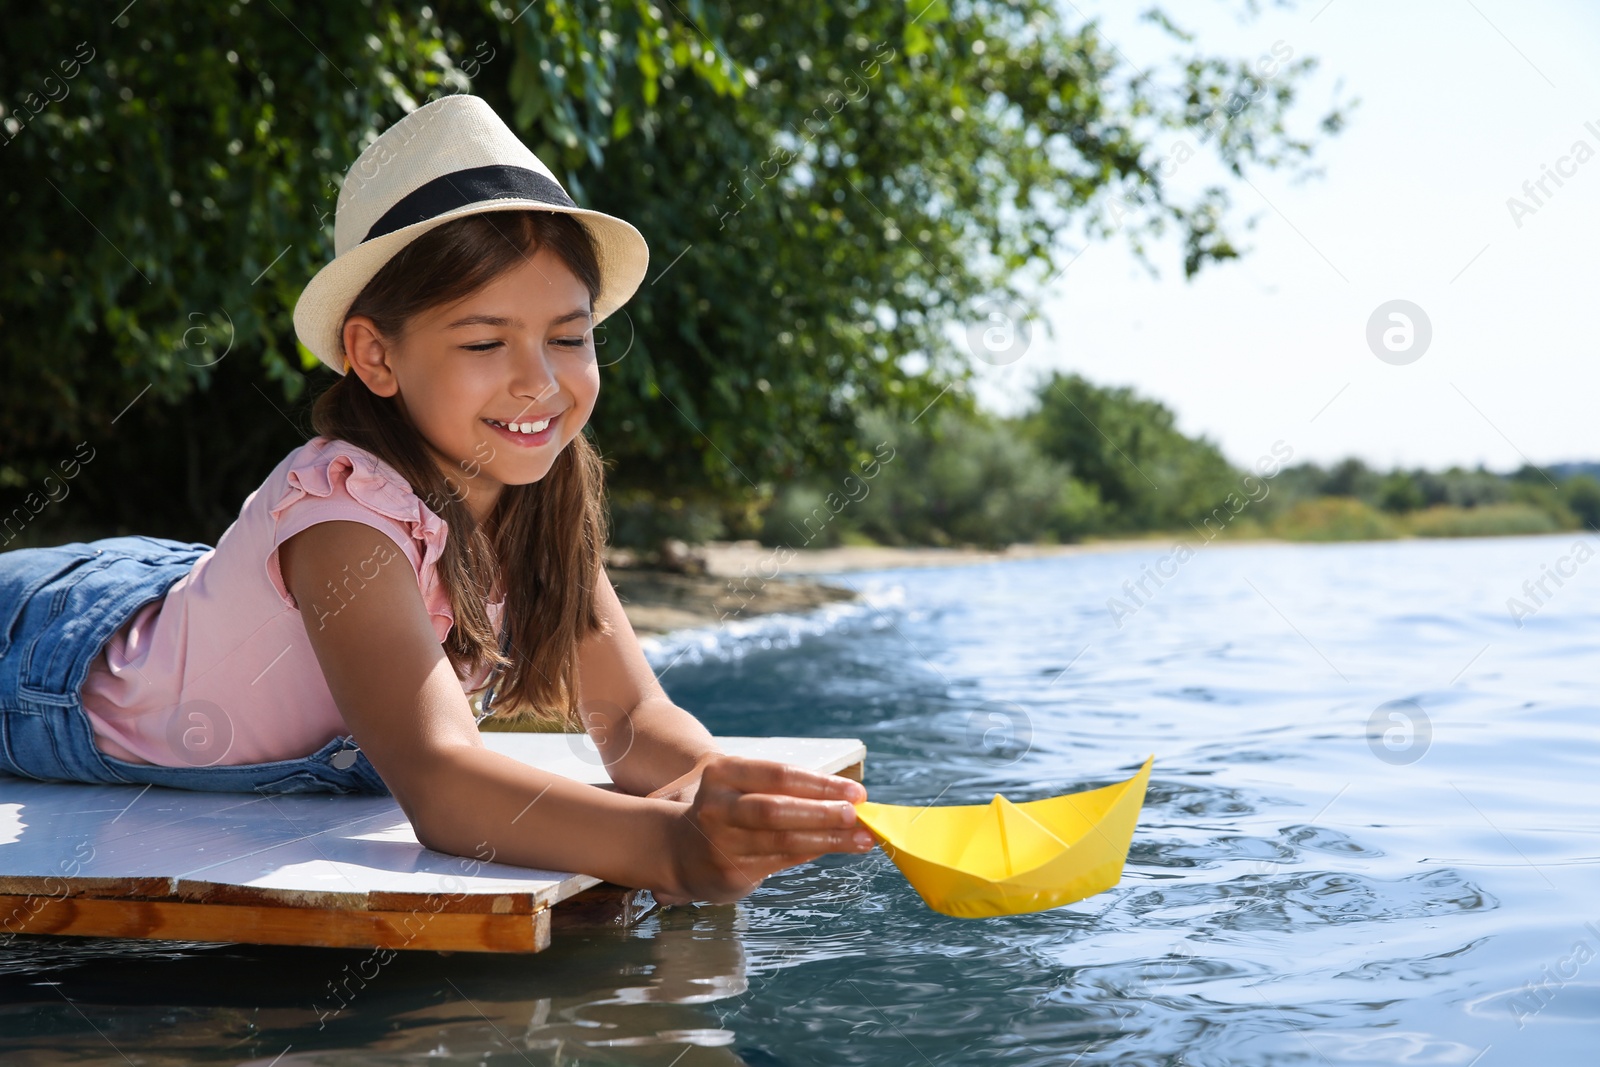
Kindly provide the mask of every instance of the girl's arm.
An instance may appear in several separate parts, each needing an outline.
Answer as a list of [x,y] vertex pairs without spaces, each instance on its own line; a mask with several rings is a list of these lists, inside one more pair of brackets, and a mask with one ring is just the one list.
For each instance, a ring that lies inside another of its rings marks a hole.
[[[544,869],[581,871],[622,885],[654,890],[663,902],[740,899],[772,872],[832,851],[866,851],[873,841],[856,837],[853,801],[865,798],[860,784],[767,761],[720,757],[706,761],[703,782],[692,803],[612,792],[533,768],[485,748],[464,692],[435,635],[411,568],[386,566],[358,585],[350,574],[379,547],[393,550],[385,535],[362,522],[330,521],[317,524],[283,542],[279,550],[284,583],[300,607],[311,643],[335,701],[358,744],[388,786],[424,846],[449,853]],[[330,615],[324,601],[330,588],[339,590],[342,606]]]
[[691,801],[702,768],[720,752],[712,736],[692,714],[670,701],[645,657],[606,571],[601,567],[595,591],[597,611],[612,633],[591,635],[579,646],[580,704],[584,724],[601,755],[611,779],[621,791],[638,795],[657,794]]

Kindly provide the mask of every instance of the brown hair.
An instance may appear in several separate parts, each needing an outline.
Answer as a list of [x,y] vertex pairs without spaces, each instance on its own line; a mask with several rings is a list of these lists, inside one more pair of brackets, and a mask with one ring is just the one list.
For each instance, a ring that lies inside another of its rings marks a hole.
[[[582,730],[576,648],[590,634],[604,631],[594,600],[608,534],[602,459],[583,431],[556,457],[547,476],[533,483],[505,486],[484,530],[474,519],[458,486],[440,470],[413,423],[395,400],[373,394],[358,375],[347,372],[316,399],[311,420],[318,434],[347,441],[374,453],[406,478],[415,494],[447,523],[449,532],[437,573],[448,594],[455,622],[443,646],[459,676],[479,670],[486,661],[502,669],[492,710],[495,720],[528,713]],[[398,341],[412,315],[464,297],[547,245],[589,290],[591,305],[600,294],[601,277],[595,247],[585,226],[569,214],[514,209],[471,215],[437,226],[403,248],[366,285],[345,314],[371,316],[384,338]],[[502,620],[514,655],[503,657],[485,603],[500,580],[506,593]]]

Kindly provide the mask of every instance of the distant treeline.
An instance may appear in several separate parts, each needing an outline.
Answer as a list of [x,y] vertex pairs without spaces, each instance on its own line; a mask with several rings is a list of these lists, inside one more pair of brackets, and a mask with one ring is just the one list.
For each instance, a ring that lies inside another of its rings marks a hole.
[[[912,423],[896,423],[873,411],[862,416],[863,439],[882,443],[855,468],[784,484],[758,518],[756,535],[765,543],[811,548],[853,543],[998,546],[1014,542],[1070,542],[1087,538],[1170,534],[1206,542],[1218,536],[1326,540],[1542,533],[1600,526],[1600,485],[1588,465],[1528,466],[1507,475],[1479,469],[1378,471],[1353,458],[1328,467],[1294,460],[1293,447],[1280,440],[1241,468],[1228,461],[1214,442],[1178,432],[1172,410],[1129,389],[1098,386],[1075,374],[1056,374],[1038,387],[1033,408],[1021,417],[999,418],[960,404],[936,404]],[[715,513],[653,508],[650,523],[620,518],[618,539],[641,541],[668,534],[696,540],[749,534]]]

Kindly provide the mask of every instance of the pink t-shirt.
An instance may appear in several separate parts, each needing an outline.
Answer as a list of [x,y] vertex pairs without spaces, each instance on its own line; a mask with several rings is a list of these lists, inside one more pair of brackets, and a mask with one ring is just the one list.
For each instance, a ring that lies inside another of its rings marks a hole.
[[[320,599],[328,613],[337,612],[380,567],[409,562],[441,645],[453,625],[453,613],[435,567],[446,542],[447,523],[419,500],[401,474],[374,454],[342,440],[319,436],[289,454],[243,503],[239,517],[164,597],[139,609],[111,638],[89,669],[80,694],[100,751],[130,762],[175,766],[226,765],[300,758],[349,730],[331,694],[308,637],[305,619],[282,581],[277,548],[283,541],[316,523],[346,519],[374,527],[373,553],[348,569],[351,577]],[[488,666],[462,681],[464,693],[474,694],[488,682]],[[498,633],[503,599],[486,605]]]

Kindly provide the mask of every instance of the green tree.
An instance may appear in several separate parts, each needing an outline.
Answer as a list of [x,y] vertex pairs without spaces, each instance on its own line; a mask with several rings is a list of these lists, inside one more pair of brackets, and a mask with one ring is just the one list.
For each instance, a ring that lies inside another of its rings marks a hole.
[[[1162,183],[1162,162],[1174,129],[1211,146],[1230,168],[1296,166],[1312,148],[1286,131],[1282,119],[1310,59],[1288,64],[1267,94],[1211,134],[1215,112],[1252,83],[1250,62],[1197,56],[1169,70],[1171,85],[1129,70],[1093,24],[1075,24],[1053,3],[863,5],[846,16],[823,5],[778,5],[721,20],[707,31],[744,69],[749,90],[736,100],[687,83],[668,135],[622,141],[608,149],[602,201],[633,206],[667,260],[683,255],[631,314],[637,342],[613,380],[599,420],[623,485],[699,485],[739,494],[810,471],[843,471],[860,448],[855,411],[872,406],[908,419],[969,378],[976,350],[950,340],[951,327],[985,320],[997,307],[1018,318],[1025,268],[1051,273],[1075,253],[1059,241],[1066,225],[1081,222],[1099,239],[1114,232],[1101,208],[1111,196],[1138,193],[1142,207],[1121,228],[1139,249],[1144,236],[1176,227],[1185,248],[1185,271],[1239,254],[1227,232],[1227,191],[1213,188],[1194,202],[1173,202]],[[1338,129],[1337,110],[1323,126]]]
[[[950,329],[1019,299],[1026,267],[1048,273],[1072,256],[1057,236],[1078,221],[1097,240],[1114,230],[1099,209],[1114,194],[1139,202],[1120,230],[1136,244],[1171,228],[1180,236],[1187,273],[1238,254],[1226,188],[1180,202],[1162,184],[1161,166],[1172,131],[1185,131],[1240,177],[1251,168],[1302,169],[1313,148],[1283,122],[1312,60],[1287,62],[1263,93],[1251,58],[1186,55],[1162,70],[1132,71],[1094,25],[1045,0],[864,7],[788,3],[752,11],[726,2],[507,5],[494,0],[328,5],[239,3],[133,6],[108,23],[102,11],[54,2],[9,12],[0,52],[0,190],[10,222],[0,333],[0,490],[27,493],[85,442],[96,450],[70,496],[40,521],[213,540],[262,476],[306,435],[310,395],[331,379],[294,344],[290,312],[303,285],[332,252],[332,210],[343,173],[370,138],[432,95],[469,89],[489,100],[582,202],[635,221],[654,249],[650,281],[602,335],[608,371],[593,425],[621,493],[709,495],[746,520],[774,486],[807,470],[845,469],[860,449],[854,411],[869,405],[911,414],[965,385],[974,353],[949,340]],[[1344,112],[1336,107],[1320,130],[1337,132]]]
[[1424,475],[1422,479],[1428,488],[1425,493],[1428,504],[1442,503],[1465,508],[1504,502],[1510,499],[1511,491],[1506,479],[1481,467],[1470,471],[1456,466],[1442,472]]
[[1384,511],[1403,514],[1423,507],[1426,503],[1422,489],[1412,475],[1400,469],[1396,469],[1384,478],[1378,490],[1379,505]]
[[1322,495],[1356,498],[1371,503],[1379,497],[1381,477],[1358,458],[1348,458],[1339,462],[1329,471],[1320,491]]
[[1224,504],[1229,494],[1240,492],[1239,476],[1214,443],[1204,438],[1191,439],[1176,429],[1174,413],[1157,401],[1142,397],[1129,388],[1098,387],[1075,373],[1053,373],[1036,389],[1037,406],[1024,421],[1025,431],[1045,455],[1062,464],[1076,478],[1094,488],[1107,511],[1110,527],[1126,530],[1180,527],[1203,519]]
[[1566,505],[1582,525],[1590,529],[1600,528],[1600,482],[1590,475],[1580,474],[1565,479],[1562,485],[1562,496]]
[[9,220],[7,267],[0,289],[0,376],[0,486],[9,498],[35,491],[85,444],[94,456],[39,525],[216,539],[246,495],[288,450],[309,437],[307,385],[332,381],[296,344],[290,314],[303,285],[332,254],[333,213],[343,172],[376,133],[433,96],[499,85],[498,104],[532,142],[553,141],[598,156],[613,127],[597,120],[619,95],[633,107],[675,76],[731,89],[732,70],[685,21],[664,22],[648,0],[610,5],[601,19],[585,5],[546,5],[517,20],[501,4],[317,5],[280,3],[139,5],[108,22],[105,10],[52,2],[9,11],[0,44],[0,191]]
[[950,404],[911,422],[875,410],[862,413],[861,437],[872,443],[874,463],[858,463],[856,471],[832,484],[811,480],[785,487],[765,516],[762,537],[769,543],[815,548],[837,544],[853,533],[883,544],[977,545],[994,548],[1017,542],[1072,541],[1098,528],[1104,520],[1093,488],[1072,477],[1066,467],[1042,455],[1015,423]]

